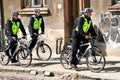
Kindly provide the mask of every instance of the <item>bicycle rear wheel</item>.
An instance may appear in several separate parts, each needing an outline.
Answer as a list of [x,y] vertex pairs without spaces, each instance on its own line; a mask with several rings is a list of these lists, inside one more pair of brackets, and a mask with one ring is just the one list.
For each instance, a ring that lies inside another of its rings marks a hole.
[[7,65],[9,63],[10,59],[5,53],[4,51],[0,51],[0,64],[3,65]]
[[38,44],[36,51],[37,51],[37,55],[40,60],[46,61],[50,59],[52,55],[52,51],[49,45],[48,45],[44,43],[43,43],[39,45]]
[[[103,70],[104,68],[106,63],[105,57],[99,49],[96,49],[98,47],[94,48],[95,51],[95,54],[94,55],[90,53],[87,55],[87,57],[86,57],[86,63],[88,68],[88,67],[92,72],[95,72],[97,73]],[[95,49],[96,49],[96,50]]]
[[70,53],[70,49],[69,48],[65,48],[61,53],[60,58],[60,62],[63,67],[63,68],[67,69],[71,69],[70,62],[69,64]]
[[31,65],[32,59],[32,55],[30,51],[26,48],[23,48],[19,50],[17,54],[17,58],[19,62],[20,66],[25,67],[27,67]]

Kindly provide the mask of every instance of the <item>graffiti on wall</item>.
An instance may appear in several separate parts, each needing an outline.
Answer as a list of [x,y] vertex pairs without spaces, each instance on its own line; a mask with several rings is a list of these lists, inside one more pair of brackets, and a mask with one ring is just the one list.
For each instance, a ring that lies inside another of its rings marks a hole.
[[120,47],[120,15],[112,15],[111,13],[107,12],[105,13],[101,12],[101,14],[99,18],[99,29],[102,34],[104,41],[107,47],[108,46],[112,46],[114,48],[118,47],[116,48]]

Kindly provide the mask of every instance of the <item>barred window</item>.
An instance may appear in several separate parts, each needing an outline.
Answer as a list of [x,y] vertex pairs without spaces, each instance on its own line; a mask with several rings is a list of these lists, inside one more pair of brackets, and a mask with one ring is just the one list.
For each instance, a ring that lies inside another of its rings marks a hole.
[[115,4],[116,3],[120,2],[120,0],[115,0]]
[[40,7],[47,6],[47,0],[24,0],[24,7]]
[[47,6],[47,0],[43,0],[43,5],[46,6]]

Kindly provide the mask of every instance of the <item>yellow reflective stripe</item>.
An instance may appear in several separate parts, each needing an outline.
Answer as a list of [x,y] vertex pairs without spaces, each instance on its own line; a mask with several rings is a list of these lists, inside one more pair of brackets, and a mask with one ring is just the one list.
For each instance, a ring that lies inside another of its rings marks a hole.
[[34,22],[33,29],[37,30],[38,29],[41,27],[42,22],[42,18],[41,18],[38,20],[35,16],[34,14],[33,17],[35,21]]
[[12,22],[12,31],[14,35],[18,35],[17,34],[19,31],[20,22],[17,22],[15,25],[15,23],[11,17],[10,21]]
[[77,31],[79,31],[78,26],[75,28],[75,31],[79,32]]
[[84,16],[85,23],[84,21],[83,30],[86,34],[87,33],[89,29],[91,24],[91,20],[88,22],[90,23],[88,23],[86,18]]

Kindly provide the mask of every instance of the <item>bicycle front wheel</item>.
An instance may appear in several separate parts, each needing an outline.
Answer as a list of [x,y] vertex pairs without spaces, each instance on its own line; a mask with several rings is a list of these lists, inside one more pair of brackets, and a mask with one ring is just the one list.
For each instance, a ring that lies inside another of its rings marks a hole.
[[86,60],[87,66],[92,72],[96,72],[97,73],[103,70],[105,66],[106,62],[105,57],[100,50],[96,51],[95,51],[94,55],[89,53],[87,56]]
[[66,69],[71,69],[70,63],[69,62],[70,54],[70,50],[71,49],[67,48],[63,50],[60,56],[60,61],[62,66]]
[[27,67],[31,65],[32,59],[32,55],[30,51],[26,48],[23,48],[19,50],[17,54],[17,57],[19,58],[17,58],[19,62],[20,66],[25,67]]
[[0,64],[3,65],[7,65],[9,63],[10,59],[5,53],[4,51],[0,51]]
[[37,51],[37,55],[40,60],[46,61],[50,59],[52,54],[52,50],[51,50],[50,46],[44,43],[40,44],[42,45],[38,45],[36,51]]

